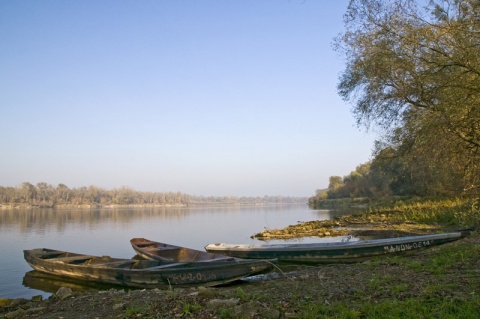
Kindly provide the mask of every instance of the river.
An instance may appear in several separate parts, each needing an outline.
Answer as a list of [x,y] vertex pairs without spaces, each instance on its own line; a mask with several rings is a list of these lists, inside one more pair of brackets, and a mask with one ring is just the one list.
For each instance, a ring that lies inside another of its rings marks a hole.
[[[113,257],[130,258],[135,256],[128,240],[135,237],[141,237],[172,244],[202,250],[205,245],[219,242],[248,244],[262,242],[249,237],[265,229],[281,228],[304,221],[331,219],[335,213],[325,210],[310,210],[307,205],[273,205],[275,206],[187,207],[110,208],[94,209],[19,209],[0,211],[0,298],[30,298],[37,295],[48,297],[56,288],[49,285],[54,279],[45,278],[30,280],[31,269],[23,258],[23,249],[49,248],[93,255],[109,255]],[[294,240],[304,242],[320,241],[319,237]]]

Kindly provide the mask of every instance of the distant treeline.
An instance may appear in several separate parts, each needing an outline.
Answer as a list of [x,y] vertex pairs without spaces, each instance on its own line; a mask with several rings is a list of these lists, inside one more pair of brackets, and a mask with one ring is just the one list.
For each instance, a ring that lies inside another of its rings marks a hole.
[[249,205],[250,204],[280,204],[307,203],[308,199],[304,197],[266,196],[261,197],[213,196],[198,196],[190,195],[179,192],[144,192],[136,191],[128,187],[122,187],[109,190],[94,186],[74,188],[70,188],[63,184],[59,184],[55,186],[42,182],[38,183],[34,185],[28,182],[23,182],[19,187],[6,187],[0,186],[0,204],[7,205],[21,205],[43,207],[76,206],[95,206],[124,205],[209,205],[214,204],[218,205],[235,204]]
[[[480,187],[473,183],[466,185],[463,167],[452,162],[434,165],[427,159],[411,156],[398,156],[394,150],[390,148],[382,150],[372,161],[358,166],[347,176],[330,176],[328,188],[317,190],[315,196],[309,198],[309,206],[316,208],[324,208],[337,203],[345,203],[344,199],[350,199],[350,205],[369,204],[372,199],[401,198],[455,198],[459,197],[480,198]],[[475,177],[478,181],[478,171]]]

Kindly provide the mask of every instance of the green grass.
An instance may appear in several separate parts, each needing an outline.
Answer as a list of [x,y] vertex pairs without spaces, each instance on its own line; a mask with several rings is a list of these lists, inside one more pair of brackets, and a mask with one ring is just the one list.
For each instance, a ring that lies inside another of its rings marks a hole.
[[448,226],[467,227],[480,225],[480,207],[478,199],[469,199],[456,198],[452,199],[425,200],[399,201],[388,207],[384,206],[376,206],[371,208],[367,214],[386,214],[390,220],[407,221],[414,221],[419,223],[438,224]]
[[[411,318],[434,319],[439,318],[454,319],[458,318],[471,319],[478,318],[480,314],[480,290],[478,286],[476,266],[480,253],[480,245],[472,245],[459,243],[451,246],[443,246],[422,259],[407,258],[397,256],[389,258],[374,260],[364,267],[368,270],[386,264],[395,265],[406,271],[412,271],[421,278],[422,274],[427,274],[439,279],[427,281],[412,296],[408,282],[397,281],[393,276],[372,275],[367,284],[366,289],[354,294],[352,298],[334,302],[322,301],[315,302],[298,309],[298,315],[302,318],[365,318],[383,319],[400,318]],[[369,214],[385,214],[389,220],[414,222],[421,224],[433,224],[445,229],[456,229],[480,226],[480,210],[477,200],[454,199],[403,203],[399,202],[389,208],[377,208],[363,215],[367,218]],[[456,280],[457,269],[464,269],[461,280]],[[474,232],[473,236],[479,236]]]
[[323,303],[315,303],[313,304],[308,304],[305,308],[300,314],[299,318],[307,319],[330,318],[335,318],[350,319],[361,318],[361,313],[360,311],[342,303],[327,304]]
[[244,302],[257,300],[261,299],[265,297],[260,294],[251,294],[247,293],[240,287],[238,287],[235,292],[235,293],[234,297]]
[[440,318],[445,319],[456,319],[460,318],[467,319],[474,319],[478,318],[480,307],[480,298],[474,295],[471,300],[460,300],[449,298],[440,298],[436,299],[426,298],[411,298],[404,300],[387,300],[376,303],[374,302],[366,302],[359,305],[350,305],[340,302],[332,304],[318,303],[312,304],[307,306],[300,315],[301,318],[309,319],[312,318],[343,318],[347,319],[362,318],[387,319],[401,318],[410,319],[420,318],[425,319],[436,319]]
[[136,316],[140,314],[142,314],[146,312],[146,309],[142,307],[138,306],[131,306],[126,309],[125,316],[128,317]]
[[182,307],[182,316],[192,316],[198,311],[203,308],[201,307],[203,306],[196,304],[184,303]]

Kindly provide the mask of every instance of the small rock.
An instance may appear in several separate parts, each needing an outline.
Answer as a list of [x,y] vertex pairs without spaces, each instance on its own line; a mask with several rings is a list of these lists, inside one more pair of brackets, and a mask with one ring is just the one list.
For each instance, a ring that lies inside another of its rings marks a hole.
[[257,313],[257,311],[259,307],[259,303],[257,302],[250,302],[240,305],[239,305],[234,308],[235,318],[244,319],[253,318]]
[[269,319],[276,319],[280,318],[280,312],[277,310],[272,308],[266,307],[264,307],[259,313],[259,314],[262,318]]
[[32,307],[34,308],[30,308],[26,310],[26,313],[29,315],[41,312],[47,309],[46,307]]
[[10,306],[14,307],[28,302],[28,300],[23,298],[17,298],[12,300],[11,301]]
[[213,299],[207,302],[207,307],[211,308],[212,309],[227,308],[231,307],[230,308],[238,304],[239,303],[239,299],[235,298],[230,298],[232,299]]
[[280,316],[280,312],[274,309],[267,307],[256,301],[252,301],[254,302],[250,302],[236,306],[234,307],[235,318],[244,319],[254,318],[256,316],[266,319],[278,319]]
[[43,300],[43,296],[41,295],[38,295],[34,296],[30,299],[33,301],[41,301]]
[[304,280],[306,280],[310,278],[309,274],[307,273],[303,274],[302,273],[299,277]]
[[56,293],[55,292],[55,297],[59,298],[63,300],[64,299],[72,296],[73,294],[73,292],[71,288],[64,287],[60,287]]
[[213,297],[217,295],[218,295],[217,291],[211,288],[201,287],[199,287],[198,291],[198,295],[202,297],[209,298]]
[[344,292],[348,295],[355,295],[355,294],[358,290],[358,289],[350,287],[351,288],[349,288]]
[[126,309],[126,307],[125,303],[121,303],[113,305],[112,310],[115,311],[122,310]]
[[10,312],[4,315],[4,318],[7,319],[13,319],[22,317],[26,315],[26,311],[22,309],[18,309],[18,310]]

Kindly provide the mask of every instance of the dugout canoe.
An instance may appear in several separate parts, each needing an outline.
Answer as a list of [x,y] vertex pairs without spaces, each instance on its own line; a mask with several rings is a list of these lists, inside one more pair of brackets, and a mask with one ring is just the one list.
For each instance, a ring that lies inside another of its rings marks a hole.
[[253,259],[268,259],[275,258],[280,261],[295,262],[311,262],[315,263],[330,262],[357,262],[377,256],[391,255],[410,252],[458,240],[469,235],[470,231],[461,231],[457,232],[390,238],[359,241],[351,241],[320,243],[264,244],[230,244],[222,243],[205,245],[206,252],[218,253],[233,257]]
[[157,288],[203,286],[215,286],[225,284],[249,276],[270,270],[272,266],[272,261],[256,260],[245,260],[235,259],[227,264],[223,261],[214,261],[207,263],[168,262],[145,260],[113,258],[109,256],[95,256],[44,248],[39,248],[30,250],[24,250],[24,257],[27,263],[35,270],[45,273],[71,279],[92,282],[141,288]]
[[207,252],[170,244],[158,242],[143,238],[132,238],[130,241],[132,247],[137,254],[142,258],[150,260],[157,260],[167,262],[178,262],[205,263],[221,261],[229,262],[235,261],[235,257],[226,256],[222,254]]

